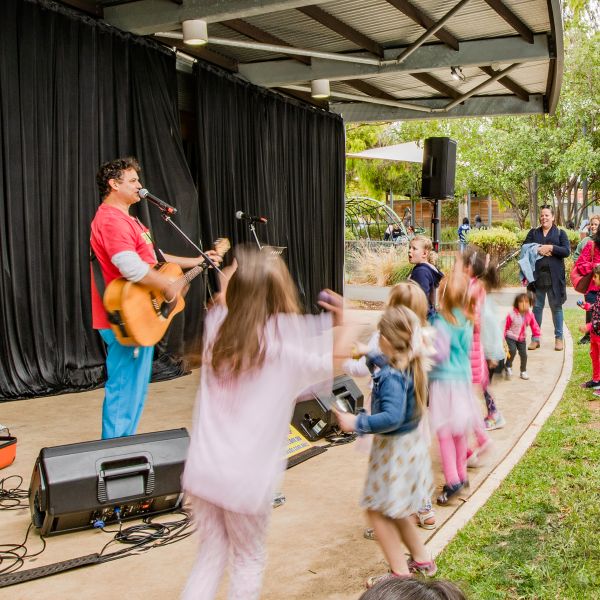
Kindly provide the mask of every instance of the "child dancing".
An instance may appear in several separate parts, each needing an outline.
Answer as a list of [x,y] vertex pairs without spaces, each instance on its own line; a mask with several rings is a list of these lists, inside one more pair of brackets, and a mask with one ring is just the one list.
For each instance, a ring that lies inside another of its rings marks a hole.
[[439,309],[433,326],[440,331],[440,340],[445,340],[448,345],[447,358],[437,363],[429,375],[429,417],[432,430],[437,436],[440,448],[442,467],[446,484],[437,499],[437,504],[444,505],[467,484],[467,437],[477,426],[481,427],[472,388],[472,376],[469,358],[473,339],[473,313],[475,298],[468,295],[468,279],[461,270],[455,268],[449,276],[443,279],[440,285]]
[[208,600],[215,597],[227,563],[231,560],[229,599],[254,600],[259,597],[265,561],[265,544],[274,490],[283,470],[282,450],[285,446],[294,400],[315,381],[331,381],[333,348],[332,325],[342,319],[342,299],[332,292],[323,293],[319,304],[329,312],[318,316],[301,315],[295,285],[283,261],[273,253],[248,249],[237,250],[237,268],[226,285],[225,305],[216,305],[208,313],[205,323],[202,369],[189,452],[183,476],[183,486],[189,498],[201,540],[199,553],[182,596],[185,600]]
[[[386,305],[390,307],[404,306],[412,310],[418,318],[426,338],[431,339],[433,331],[428,325],[427,317],[429,308],[427,299],[423,291],[418,284],[410,280],[396,285],[391,289]],[[366,355],[376,353],[382,353],[379,344],[379,330],[373,333],[367,344],[356,344],[356,351],[360,358],[349,359],[343,363],[343,368],[346,373],[355,377],[370,375],[370,371],[367,365]],[[430,496],[424,498],[416,514],[417,524],[424,529],[431,530],[436,528],[435,512],[432,507]],[[373,528],[366,528],[363,536],[368,539],[375,539],[375,534]],[[366,412],[371,412],[371,396],[365,403]],[[423,434],[430,438],[426,430]],[[377,366],[373,366],[374,370],[378,370]],[[426,421],[423,426],[427,426]]]
[[[432,484],[432,472],[427,444],[418,427],[427,402],[426,347],[418,317],[407,307],[387,307],[379,323],[381,354],[367,355],[368,363],[379,368],[373,375],[372,415],[335,412],[340,426],[346,432],[356,431],[360,434],[374,434],[367,477],[361,504],[366,508],[368,517],[391,569],[389,574],[368,578],[367,588],[383,579],[395,577],[410,577],[414,572],[432,576],[438,570],[420,538],[413,515],[419,507],[423,498],[430,496]],[[402,544],[406,546],[412,558],[407,562]]]
[[512,375],[512,367],[513,361],[518,351],[520,359],[520,377],[525,380],[529,379],[526,368],[527,366],[527,346],[526,341],[527,327],[530,327],[532,335],[535,339],[540,339],[541,333],[540,328],[531,309],[530,298],[527,293],[520,293],[515,297],[513,305],[513,310],[507,315],[505,324],[504,333],[509,350],[509,356],[506,362],[505,371],[505,376],[509,379]]

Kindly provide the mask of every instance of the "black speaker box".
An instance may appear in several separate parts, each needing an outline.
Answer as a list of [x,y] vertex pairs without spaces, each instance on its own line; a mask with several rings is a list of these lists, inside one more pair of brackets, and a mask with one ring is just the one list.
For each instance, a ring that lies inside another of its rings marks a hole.
[[334,405],[343,410],[347,410],[355,414],[363,407],[364,396],[352,378],[345,375],[335,377],[332,387],[332,392],[328,394],[313,395],[313,397],[296,403],[292,419],[292,425],[305,437],[310,441],[315,441],[322,438],[329,433],[337,423],[335,416],[331,409]]
[[188,431],[183,428],[111,439],[85,442],[42,449],[35,463],[29,489],[29,500],[32,522],[43,536],[96,526],[108,523],[151,515],[176,509],[180,506],[182,498],[180,481],[189,445]]
[[422,188],[421,197],[427,199],[439,199],[454,198],[456,161],[457,142],[447,137],[433,137],[425,139],[422,170]]

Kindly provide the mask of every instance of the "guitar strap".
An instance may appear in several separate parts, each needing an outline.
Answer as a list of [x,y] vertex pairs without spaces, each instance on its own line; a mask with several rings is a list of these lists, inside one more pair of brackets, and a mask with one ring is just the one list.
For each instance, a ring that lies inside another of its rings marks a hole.
[[100,265],[98,260],[92,248],[90,248],[90,262],[92,266],[92,272],[93,270],[95,284],[101,298],[105,297],[104,296],[105,288],[105,282],[102,274]]

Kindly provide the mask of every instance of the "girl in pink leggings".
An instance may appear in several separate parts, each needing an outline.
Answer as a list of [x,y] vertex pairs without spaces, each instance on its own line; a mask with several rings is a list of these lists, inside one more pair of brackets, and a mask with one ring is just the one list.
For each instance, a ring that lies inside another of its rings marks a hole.
[[265,546],[273,495],[284,468],[283,452],[289,429],[294,400],[317,382],[330,381],[324,388],[331,390],[333,346],[332,327],[340,321],[342,314],[341,298],[332,292],[322,292],[320,305],[329,312],[317,316],[300,314],[295,285],[285,265],[279,256],[266,249],[261,252],[248,250],[236,252],[238,264],[226,287],[225,304],[210,309],[205,321],[203,360],[190,446],[183,478],[183,486],[190,500],[200,537],[199,553],[183,594],[185,600],[209,600],[215,597],[225,570],[229,566],[229,600],[255,600],[259,598],[266,555]]
[[429,376],[429,400],[430,422],[432,430],[437,436],[439,444],[445,481],[442,492],[437,499],[437,503],[441,505],[447,504],[450,498],[467,485],[467,437],[477,426],[476,404],[473,398],[471,364],[469,359],[473,340],[473,312],[475,299],[468,293],[468,277],[459,267],[441,282],[439,296],[439,311],[433,323],[439,334],[438,338],[448,345],[447,351],[442,350],[439,354],[447,357],[435,365]]

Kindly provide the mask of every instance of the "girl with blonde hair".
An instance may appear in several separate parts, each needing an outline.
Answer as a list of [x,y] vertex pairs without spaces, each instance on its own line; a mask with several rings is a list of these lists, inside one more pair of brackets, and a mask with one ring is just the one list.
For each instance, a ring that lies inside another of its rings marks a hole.
[[[427,345],[422,332],[421,322],[414,312],[403,306],[387,306],[378,325],[380,353],[368,354],[367,361],[373,374],[372,410],[370,416],[363,412],[358,415],[335,412],[342,431],[357,431],[359,435],[374,434],[366,482],[361,503],[365,510],[391,569],[387,575],[368,578],[367,588],[381,580],[394,577],[410,577],[415,573],[434,575],[437,568],[419,536],[415,521],[412,516],[418,509],[423,498],[431,495],[432,475],[428,446],[419,429],[419,423],[426,409],[427,397],[427,371],[429,364]],[[411,555],[409,561],[405,558],[403,543]]]

